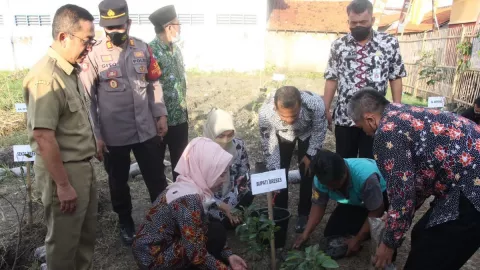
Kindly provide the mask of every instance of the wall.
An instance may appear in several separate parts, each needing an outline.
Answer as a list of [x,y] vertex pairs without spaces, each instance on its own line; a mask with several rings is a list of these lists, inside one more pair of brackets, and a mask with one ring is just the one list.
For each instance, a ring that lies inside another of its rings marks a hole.
[[266,64],[275,66],[288,71],[324,72],[327,65],[330,52],[330,47],[332,42],[339,37],[337,34],[313,33],[307,33],[281,32],[269,31],[266,35]]
[[[182,37],[184,41],[180,44],[183,49],[184,58],[187,68],[194,68],[202,70],[229,70],[246,71],[264,69],[265,60],[265,37],[267,6],[266,0],[245,0],[240,2],[236,0],[207,0],[203,1],[195,0],[158,0],[154,2],[146,0],[129,0],[129,9],[131,14],[149,14],[158,8],[168,4],[175,4],[178,14],[203,14],[205,23],[198,25],[182,24]],[[14,15],[49,15],[52,20],[57,8],[67,3],[77,4],[87,9],[94,15],[99,15],[98,6],[99,0],[48,0],[48,6],[44,1],[28,0],[0,0],[0,15],[3,15],[4,25],[0,27],[0,50],[7,53],[0,63],[0,70],[30,67],[43,56],[52,40],[51,35],[51,26],[15,26]],[[256,16],[256,25],[217,25],[217,14],[246,14]],[[148,21],[142,24],[132,25],[130,34],[149,43],[155,36],[153,27]],[[95,25],[99,33],[103,32],[99,25]]]

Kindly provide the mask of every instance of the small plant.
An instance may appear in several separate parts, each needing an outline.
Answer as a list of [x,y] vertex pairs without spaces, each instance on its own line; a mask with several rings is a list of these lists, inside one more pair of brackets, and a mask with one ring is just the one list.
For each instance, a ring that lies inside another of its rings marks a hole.
[[297,250],[293,250],[288,252],[287,257],[285,261],[282,265],[280,269],[283,270],[292,270],[296,269],[301,270],[307,270],[318,269],[318,270],[339,268],[339,266],[336,261],[329,257],[324,252],[319,249],[319,244],[307,247],[304,251]]
[[241,241],[247,244],[248,248],[247,254],[254,260],[263,259],[268,259],[268,256],[264,256],[268,253],[270,247],[269,244],[272,239],[274,239],[274,233],[280,229],[279,227],[275,225],[274,221],[268,219],[267,215],[262,215],[258,216],[252,215],[255,211],[254,206],[247,207],[249,208],[244,208],[243,213],[244,218],[242,219],[246,222],[236,228],[236,233],[239,237]]
[[421,64],[423,68],[419,71],[420,79],[426,79],[427,81],[427,85],[432,86],[434,86],[438,81],[442,81],[444,77],[443,74],[443,70],[437,66],[437,62],[435,58],[435,53],[434,51],[431,51],[427,52],[423,52],[421,57],[417,64]]
[[463,41],[457,45],[458,60],[457,67],[457,71],[461,73],[469,68],[470,68],[470,61],[473,47],[472,42],[468,41]]

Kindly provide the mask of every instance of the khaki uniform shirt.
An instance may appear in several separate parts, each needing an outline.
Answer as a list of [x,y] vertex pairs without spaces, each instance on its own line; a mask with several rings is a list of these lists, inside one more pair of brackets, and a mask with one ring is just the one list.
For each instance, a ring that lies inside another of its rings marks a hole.
[[92,116],[96,136],[110,146],[121,146],[144,142],[157,135],[156,118],[168,115],[164,103],[162,87],[158,80],[161,74],[160,68],[154,58],[148,45],[142,41],[131,37],[124,46],[120,47],[115,46],[104,37],[95,45],[82,66],[81,78],[91,99],[90,111]]
[[85,101],[84,87],[78,77],[79,69],[75,67],[64,59],[56,52],[51,48],[49,48],[47,55],[34,65],[23,81],[24,96],[27,107],[27,126],[30,143],[33,151],[38,154],[38,146],[36,142],[33,138],[33,130],[39,128],[54,130],[57,142],[59,146],[62,160],[63,162],[80,161],[94,156],[96,152],[96,145],[92,126]]

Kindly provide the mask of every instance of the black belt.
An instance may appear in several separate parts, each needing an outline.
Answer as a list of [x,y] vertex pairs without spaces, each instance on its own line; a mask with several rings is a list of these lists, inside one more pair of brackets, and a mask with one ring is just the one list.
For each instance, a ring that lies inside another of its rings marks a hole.
[[86,162],[90,162],[93,157],[89,157],[81,160],[76,160],[65,162],[62,163],[73,163]]

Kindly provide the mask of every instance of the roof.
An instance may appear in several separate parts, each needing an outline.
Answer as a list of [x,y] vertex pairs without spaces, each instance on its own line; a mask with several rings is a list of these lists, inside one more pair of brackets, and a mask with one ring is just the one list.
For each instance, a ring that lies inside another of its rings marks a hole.
[[341,33],[349,33],[348,20],[346,9],[350,2],[341,1],[333,2],[301,1],[303,2],[287,2],[288,8],[282,10],[278,9],[274,9],[269,17],[268,30],[273,31],[287,31],[310,32]]
[[[433,17],[431,12],[427,12],[424,16],[421,24],[417,25],[410,23],[407,24],[404,30],[404,33],[416,33],[428,31],[432,30],[434,21]],[[446,24],[450,21],[450,16],[452,8],[450,5],[446,7],[442,7],[437,9],[436,15],[439,26],[442,26]],[[398,25],[398,18],[387,31],[389,33],[395,33]],[[381,25],[383,20],[382,17]]]

